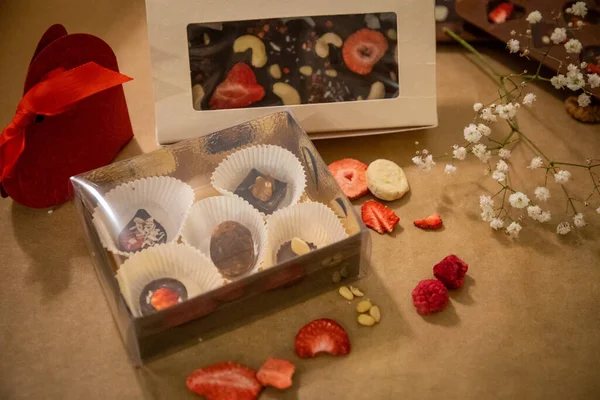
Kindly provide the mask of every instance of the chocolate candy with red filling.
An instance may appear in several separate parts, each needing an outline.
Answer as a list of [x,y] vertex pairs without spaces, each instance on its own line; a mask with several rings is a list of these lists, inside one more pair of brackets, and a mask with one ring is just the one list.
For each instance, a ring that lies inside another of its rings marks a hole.
[[295,237],[290,241],[284,243],[279,249],[277,253],[277,263],[279,264],[317,249],[317,246],[310,242],[307,242]]
[[250,172],[237,188],[234,193],[250,203],[254,207],[265,214],[269,214],[273,213],[284,198],[287,191],[287,183],[280,181],[253,168]]
[[118,241],[119,248],[123,251],[128,252],[135,252],[159,244],[167,242],[167,233],[163,226],[158,222],[144,209],[139,209],[132,219],[119,234]]
[[162,278],[153,281],[147,284],[140,293],[139,302],[141,309],[142,315],[149,315],[153,313],[173,306],[186,300],[187,300],[187,288],[179,281],[172,278]]
[[210,255],[213,262],[223,276],[227,278],[234,278],[244,274],[250,271],[254,265],[256,260],[255,247],[250,230],[238,222],[232,221],[225,221],[217,226],[213,231],[210,242]]

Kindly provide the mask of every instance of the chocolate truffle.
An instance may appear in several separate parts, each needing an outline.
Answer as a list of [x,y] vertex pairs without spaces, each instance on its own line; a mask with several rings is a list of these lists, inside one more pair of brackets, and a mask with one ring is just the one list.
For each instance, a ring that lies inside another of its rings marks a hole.
[[[277,263],[280,264],[292,259],[301,255],[306,254],[306,251],[300,251],[296,248],[300,246],[292,242],[300,243],[301,242],[309,248],[309,251],[313,251],[317,249],[317,246],[310,242],[306,242],[298,238],[293,238],[292,240],[284,243],[279,249],[277,253]],[[303,245],[299,247],[304,247]]]
[[218,225],[213,231],[210,243],[210,255],[213,262],[223,276],[229,278],[234,278],[250,271],[254,265],[256,258],[253,239],[249,229],[237,222],[233,221],[227,221]]
[[134,252],[162,243],[166,243],[167,239],[167,232],[161,224],[154,220],[147,211],[143,209],[139,209],[133,218],[120,233],[118,239],[119,248],[123,251],[128,252]]
[[187,291],[185,286],[178,280],[170,278],[162,278],[153,281],[146,285],[140,293],[139,302],[141,309],[142,315],[148,315],[153,313],[170,307],[187,300]]
[[253,168],[242,182],[237,188],[234,193],[247,201],[257,209],[266,214],[270,214],[275,211],[285,196],[287,191],[287,183],[278,180]]

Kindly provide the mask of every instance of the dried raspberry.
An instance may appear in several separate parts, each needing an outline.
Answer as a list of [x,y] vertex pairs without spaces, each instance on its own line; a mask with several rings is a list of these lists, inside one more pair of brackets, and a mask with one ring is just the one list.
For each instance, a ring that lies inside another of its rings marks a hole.
[[418,313],[422,315],[429,314],[443,310],[449,304],[449,296],[446,288],[441,281],[433,279],[420,281],[412,292],[413,304],[416,308]]
[[433,267],[434,276],[439,280],[449,289],[457,289],[463,286],[464,278],[468,270],[468,264],[455,255],[452,254],[446,257]]

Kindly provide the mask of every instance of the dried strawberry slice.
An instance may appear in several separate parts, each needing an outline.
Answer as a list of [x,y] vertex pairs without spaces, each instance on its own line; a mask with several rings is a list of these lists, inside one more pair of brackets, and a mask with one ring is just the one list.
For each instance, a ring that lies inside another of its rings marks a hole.
[[344,43],[342,51],[343,58],[346,65],[350,70],[358,74],[363,75],[370,73],[373,67],[384,55],[388,48],[388,43],[386,38],[380,32],[364,28],[358,31],[349,36]]
[[246,107],[262,99],[265,95],[265,91],[263,87],[257,83],[256,77],[251,67],[244,63],[239,63],[234,65],[224,81],[217,86],[210,100],[210,109],[224,109],[241,108]]

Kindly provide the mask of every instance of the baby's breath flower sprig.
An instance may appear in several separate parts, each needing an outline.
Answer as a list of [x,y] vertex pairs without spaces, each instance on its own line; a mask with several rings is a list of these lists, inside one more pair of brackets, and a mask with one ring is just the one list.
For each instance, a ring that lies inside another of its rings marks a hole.
[[[578,103],[582,108],[592,103],[590,90],[600,86],[600,76],[587,70],[587,63],[570,64],[565,68],[561,61],[552,57],[549,52],[556,46],[564,46],[569,56],[578,55],[581,50],[581,45],[573,31],[580,29],[581,23],[574,26],[562,26],[562,13],[552,13],[551,17],[557,27],[547,39],[547,48],[543,51],[537,50],[532,43],[531,28],[524,33],[511,32],[512,37],[507,44],[508,51],[526,57],[530,52],[537,51],[543,57],[534,73],[501,74],[473,47],[449,29],[443,30],[475,56],[474,60],[498,82],[498,96],[492,101],[475,103],[473,107],[475,115],[472,121],[463,131],[463,139],[453,146],[451,155],[452,161],[445,165],[444,172],[453,176],[457,170],[456,162],[474,156],[487,166],[483,174],[496,181],[500,188],[493,196],[480,195],[481,218],[488,223],[493,230],[502,230],[511,237],[517,238],[526,220],[531,219],[541,224],[552,220],[551,210],[544,209],[545,202],[552,196],[549,184],[555,184],[560,187],[565,199],[565,212],[556,227],[556,234],[565,235],[574,229],[587,227],[585,216],[575,204],[583,205],[584,209],[594,203],[595,214],[600,214],[600,175],[595,168],[600,168],[600,158],[588,158],[584,164],[552,160],[519,126],[517,114],[521,108],[535,107],[536,95],[525,90],[530,82],[537,81],[550,82],[557,90],[566,89],[580,93]],[[513,148],[521,143],[529,145],[535,151],[535,156],[527,167],[532,170],[539,169],[545,171],[543,185],[536,188],[532,197],[512,185],[510,177],[513,166],[510,161]],[[566,185],[571,179],[570,168],[587,169],[592,185],[589,195],[583,200],[572,195]],[[435,160],[448,156],[435,157],[425,149],[416,152],[412,160],[422,171],[430,171],[436,164]],[[555,59],[559,64],[557,75],[550,78],[542,76],[542,65],[548,59]],[[577,2],[567,9],[567,13],[583,18],[588,11],[584,2]],[[509,132],[500,138],[492,124],[503,121],[509,126]],[[531,25],[543,22],[543,15],[538,11],[533,11],[526,18]],[[522,47],[520,39],[527,44]]]

